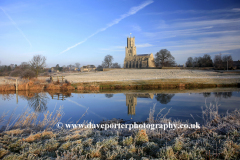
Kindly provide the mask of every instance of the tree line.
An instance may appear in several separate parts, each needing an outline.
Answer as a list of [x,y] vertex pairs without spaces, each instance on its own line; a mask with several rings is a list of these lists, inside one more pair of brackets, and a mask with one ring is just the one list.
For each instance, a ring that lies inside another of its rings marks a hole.
[[13,65],[13,64],[8,66],[4,65],[5,66],[0,66],[0,75],[4,76],[8,76],[9,75],[14,77],[29,78],[38,77],[39,73],[43,71],[43,69],[46,65],[46,59],[45,57],[40,55],[36,55],[28,62],[23,62],[18,66],[17,64]]
[[205,53],[203,57],[194,57],[196,58],[188,57],[188,58],[186,62],[186,67],[214,67],[214,69],[227,69],[228,66],[228,69],[233,69],[233,63],[232,56],[230,55],[226,55],[222,56],[221,53],[219,54],[214,56],[214,60],[212,60],[210,55],[206,54]]
[[[46,66],[46,57],[40,55],[36,55],[28,62],[22,62],[19,66],[17,65],[12,64],[8,66],[4,65],[5,66],[0,66],[0,76],[8,76],[8,75],[17,77],[18,76],[19,76],[23,78],[38,77],[39,73],[46,72],[45,68]],[[233,69],[233,63],[232,56],[230,55],[226,55],[222,56],[222,54],[215,55],[214,60],[212,60],[211,56],[208,54],[204,54],[203,57],[188,57],[188,58],[186,62],[186,67],[213,67],[216,69]],[[156,67],[172,67],[176,66],[176,64],[175,59],[167,49],[161,49],[160,51],[155,54],[154,63],[155,61]],[[104,68],[121,68],[121,65],[117,63],[118,62],[113,63],[114,58],[110,55],[106,55],[103,60],[101,65],[98,65],[97,70],[101,70]],[[78,62],[73,65],[64,66],[60,67],[58,63],[55,68],[55,69],[60,71],[69,71],[73,69],[71,68],[75,68],[80,69],[80,62],[79,64]]]

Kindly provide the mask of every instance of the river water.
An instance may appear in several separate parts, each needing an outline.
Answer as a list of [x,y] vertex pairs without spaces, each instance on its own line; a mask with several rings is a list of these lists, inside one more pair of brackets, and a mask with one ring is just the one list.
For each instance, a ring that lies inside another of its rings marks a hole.
[[7,112],[6,120],[11,114],[15,117],[20,116],[25,110],[29,109],[29,112],[35,112],[43,116],[47,111],[52,112],[62,107],[64,113],[61,122],[68,123],[75,123],[81,118],[80,122],[86,121],[96,123],[98,123],[103,120],[109,120],[115,118],[135,122],[141,122],[148,119],[150,110],[154,108],[154,118],[165,116],[174,120],[188,121],[192,123],[197,122],[202,123],[203,120],[201,112],[211,105],[213,109],[217,111],[219,115],[228,113],[240,108],[240,88],[226,88],[224,89],[202,89],[190,90],[166,90],[132,91],[118,91],[102,93],[53,92],[55,91],[37,93],[24,91],[16,93],[0,93],[0,116]]

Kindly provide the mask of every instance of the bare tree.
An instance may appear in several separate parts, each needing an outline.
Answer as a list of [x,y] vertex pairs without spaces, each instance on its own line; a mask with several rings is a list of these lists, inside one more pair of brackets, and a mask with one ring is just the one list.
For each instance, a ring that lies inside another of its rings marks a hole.
[[222,58],[221,52],[219,55],[215,55],[214,60],[214,68],[217,69],[223,69]]
[[79,70],[80,66],[80,63],[76,62],[78,63],[75,63],[75,65]]
[[113,57],[110,55],[106,55],[103,62],[102,63],[103,68],[110,68],[112,65]]
[[71,71],[74,66],[75,65],[71,65],[71,64],[67,66],[68,70]]
[[207,54],[204,54],[203,58],[202,56],[202,60],[201,64],[202,62],[201,66],[204,67],[212,67],[213,66],[213,62],[210,55]]
[[99,71],[103,71],[103,67],[100,65],[99,64],[96,70]]
[[171,55],[170,51],[167,50],[167,49],[163,49],[161,50],[155,54],[155,62],[156,66],[163,66],[161,67],[173,66],[177,63],[175,63],[175,58]]
[[30,67],[29,63],[25,62],[23,62],[20,64],[20,68],[24,70],[27,69],[31,68]]
[[46,65],[46,58],[43,56],[39,55],[35,55],[29,63],[31,67],[31,69],[35,72],[36,76],[37,77],[39,73]]
[[228,66],[228,70],[230,68],[233,68],[233,63],[232,56],[230,55],[226,55],[222,57],[223,66],[226,70]]
[[117,63],[113,63],[112,66],[112,68],[121,68],[121,65]]
[[197,62],[199,62],[198,57],[195,57],[193,60],[193,67],[199,67],[199,63]]
[[193,67],[193,58],[192,57],[188,57],[186,64],[186,67]]
[[194,59],[191,57],[189,57],[186,63],[186,66],[189,67],[211,67],[213,66],[213,62],[210,55],[206,54],[202,57],[195,57]]

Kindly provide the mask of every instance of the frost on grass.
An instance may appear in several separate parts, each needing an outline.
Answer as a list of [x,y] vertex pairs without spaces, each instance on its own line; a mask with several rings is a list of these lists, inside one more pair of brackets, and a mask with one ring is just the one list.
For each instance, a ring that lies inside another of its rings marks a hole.
[[[218,104],[206,104],[202,109],[202,118],[205,124],[199,129],[173,129],[163,130],[159,129],[151,130],[133,129],[130,131],[127,129],[112,129],[106,130],[88,129],[58,130],[54,130],[50,127],[56,120],[58,114],[52,114],[48,112],[44,121],[36,123],[35,119],[35,115],[30,116],[25,114],[16,122],[22,122],[23,126],[18,123],[18,128],[13,124],[9,123],[8,130],[0,132],[0,158],[5,159],[55,159],[59,160],[78,159],[145,159],[175,159],[180,159],[184,160],[193,159],[240,159],[240,110],[236,110],[232,113],[228,113],[224,116],[218,115]],[[179,124],[184,122],[167,119],[166,114],[162,114],[163,109],[157,115],[153,105],[146,123],[166,123],[170,122]],[[34,125],[43,127],[35,129]],[[114,121],[106,121],[103,123],[111,123]],[[29,126],[34,126],[31,130]],[[49,117],[53,118],[52,122]]]

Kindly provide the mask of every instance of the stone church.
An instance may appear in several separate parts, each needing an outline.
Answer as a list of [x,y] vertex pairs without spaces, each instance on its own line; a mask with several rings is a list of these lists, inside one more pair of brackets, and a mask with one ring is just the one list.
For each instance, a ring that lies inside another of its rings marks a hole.
[[155,67],[154,58],[152,53],[150,54],[142,54],[138,55],[136,54],[135,37],[127,37],[127,47],[125,47],[125,55],[124,64],[124,68],[150,68]]

